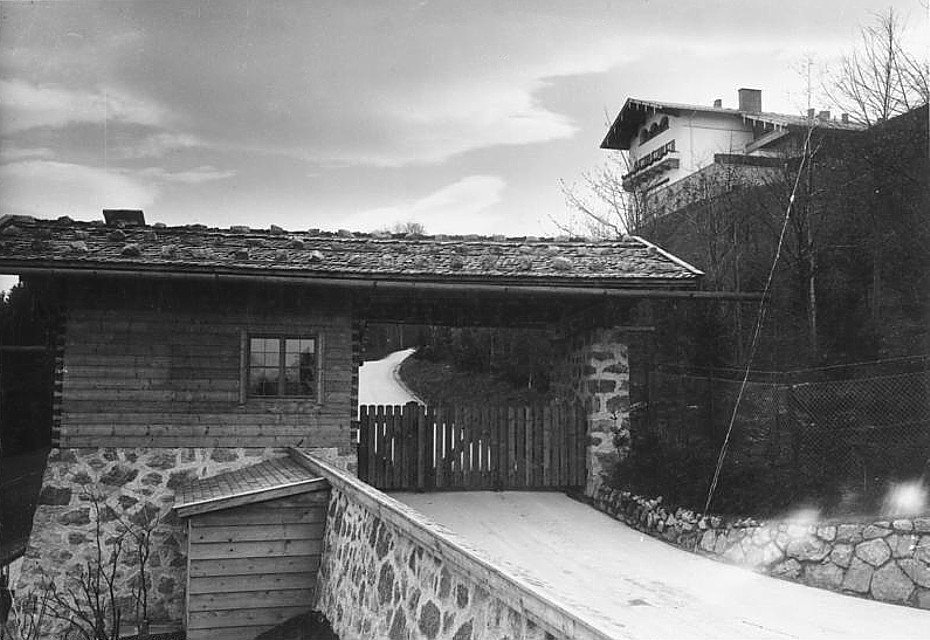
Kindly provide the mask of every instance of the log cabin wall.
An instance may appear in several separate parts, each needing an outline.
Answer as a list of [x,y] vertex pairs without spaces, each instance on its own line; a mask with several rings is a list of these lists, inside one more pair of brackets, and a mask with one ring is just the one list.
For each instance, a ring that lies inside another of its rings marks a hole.
[[[224,285],[90,280],[69,282],[60,433],[60,447],[204,447],[257,448],[296,445],[307,447],[338,447],[341,453],[348,453],[350,421],[355,412],[352,396],[353,369],[351,305],[348,297],[337,292],[297,287]],[[315,399],[262,398],[249,396],[243,371],[249,335],[315,336],[320,353],[318,392]]]

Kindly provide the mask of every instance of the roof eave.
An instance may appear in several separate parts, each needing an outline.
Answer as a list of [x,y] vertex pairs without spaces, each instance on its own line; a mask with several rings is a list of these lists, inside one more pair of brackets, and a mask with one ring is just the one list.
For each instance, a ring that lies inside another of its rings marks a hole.
[[322,274],[285,270],[251,270],[212,268],[165,268],[161,266],[96,264],[61,262],[37,264],[29,261],[0,261],[0,269],[21,276],[76,277],[142,277],[168,280],[239,281],[296,283],[347,288],[413,288],[426,290],[455,289],[506,292],[529,292],[570,293],[582,295],[600,294],[612,291],[614,295],[650,291],[696,290],[704,273],[690,267],[692,274],[675,277],[641,277],[592,279],[539,277],[531,280],[512,278],[490,279],[482,275],[423,278],[422,274],[416,275],[392,274],[388,275],[331,273]]

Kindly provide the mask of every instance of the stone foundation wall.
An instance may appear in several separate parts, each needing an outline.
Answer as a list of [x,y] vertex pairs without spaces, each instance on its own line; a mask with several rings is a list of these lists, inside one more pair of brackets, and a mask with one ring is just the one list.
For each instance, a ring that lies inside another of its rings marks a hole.
[[414,511],[362,483],[318,465],[310,467],[331,481],[332,489],[319,576],[318,608],[327,618],[341,640],[369,638],[428,640],[502,640],[607,639],[604,635],[534,592],[530,587],[482,559],[443,528],[429,522]]
[[586,495],[592,496],[601,483],[612,474],[616,465],[629,453],[630,439],[630,374],[628,342],[629,336],[620,329],[597,329],[591,331],[572,345],[559,379],[565,381],[559,395],[575,398],[583,404],[588,415],[587,469]]
[[[179,627],[184,618],[187,553],[186,527],[172,512],[175,490],[186,482],[255,464],[269,458],[285,455],[285,450],[268,449],[193,448],[84,448],[80,449],[54,449],[50,452],[31,535],[16,590],[18,598],[41,594],[44,584],[51,581],[59,588],[67,586],[66,574],[77,575],[86,562],[96,555],[96,528],[99,521],[105,559],[110,557],[116,539],[128,526],[137,531],[151,528],[152,551],[146,571],[149,577],[148,616],[149,620],[177,622]],[[138,564],[132,544],[126,543],[121,551],[117,587],[118,598],[126,623],[135,622],[136,608],[132,593],[133,585],[138,583]],[[51,628],[48,637],[57,637]],[[335,448],[325,453],[336,455]]]
[[639,530],[696,553],[746,567],[759,572],[809,585],[882,601],[930,609],[930,517],[862,522],[831,522],[812,524],[788,521],[760,522],[749,518],[733,519],[702,515],[689,510],[668,508],[658,499],[650,499],[602,486],[594,494],[594,507]]

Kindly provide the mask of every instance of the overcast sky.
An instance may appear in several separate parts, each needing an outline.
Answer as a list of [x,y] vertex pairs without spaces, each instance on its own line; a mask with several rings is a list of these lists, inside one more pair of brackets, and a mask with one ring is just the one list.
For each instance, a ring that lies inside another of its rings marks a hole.
[[926,11],[917,0],[894,2],[783,0],[686,1],[368,2],[197,2],[193,1],[0,3],[0,192],[2,212],[96,220],[102,208],[143,208],[148,222],[183,223],[367,230],[413,219],[432,233],[492,233],[544,235],[555,231],[550,219],[566,214],[558,180],[574,181],[606,157],[597,145],[627,96],[709,104],[717,97],[734,107],[739,86],[762,89],[764,110],[800,113],[808,106],[801,63],[809,55],[823,68],[855,43],[858,27],[891,4],[908,19],[912,38],[927,37]]

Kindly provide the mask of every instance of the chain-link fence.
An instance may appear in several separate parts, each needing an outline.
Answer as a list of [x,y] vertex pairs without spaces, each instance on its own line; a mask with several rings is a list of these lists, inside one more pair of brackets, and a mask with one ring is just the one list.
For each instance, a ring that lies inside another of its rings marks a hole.
[[[930,369],[928,359],[917,358],[848,367],[773,374],[754,373],[747,384],[733,424],[729,447],[714,502],[721,511],[776,511],[805,502],[836,512],[876,511],[891,483],[915,479],[930,481]],[[743,381],[738,372],[690,372],[665,366],[650,372],[649,399],[635,418],[633,457],[620,472],[628,475],[619,481],[643,484],[642,490],[662,491],[668,498],[700,509]]]

